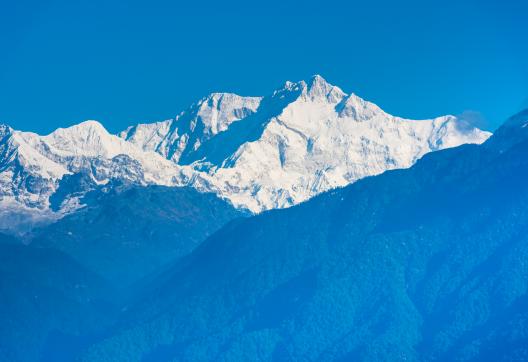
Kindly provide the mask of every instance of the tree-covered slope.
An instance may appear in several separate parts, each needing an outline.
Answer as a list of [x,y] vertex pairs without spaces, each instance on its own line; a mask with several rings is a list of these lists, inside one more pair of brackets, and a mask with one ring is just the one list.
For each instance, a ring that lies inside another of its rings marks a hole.
[[[78,350],[82,343],[74,337],[99,332],[109,325],[115,314],[115,307],[100,298],[111,299],[112,291],[108,283],[93,273],[85,269],[68,256],[56,250],[26,246],[4,235],[0,235],[0,361],[13,361],[68,360],[72,350]],[[72,339],[64,339],[65,335],[71,335]],[[77,340],[77,344],[68,344],[72,340]]]
[[528,358],[528,189],[525,181],[528,175],[528,116],[526,112],[513,117],[484,146],[466,146],[427,155],[410,169],[389,172],[325,194],[291,209],[267,212],[255,217],[233,221],[212,236],[188,257],[176,264],[148,288],[140,299],[128,308],[115,332],[90,348],[83,358],[90,361],[179,360],[283,360],[290,361],[333,360],[340,361],[421,360],[523,360]]
[[87,206],[42,229],[38,230],[32,244],[56,248],[70,255],[85,266],[113,282],[116,286],[125,287],[145,276],[158,270],[166,263],[188,254],[201,242],[231,219],[243,216],[243,212],[237,210],[229,203],[210,193],[202,193],[190,188],[175,188],[159,186],[144,187],[125,185],[108,185],[88,193],[83,200]]

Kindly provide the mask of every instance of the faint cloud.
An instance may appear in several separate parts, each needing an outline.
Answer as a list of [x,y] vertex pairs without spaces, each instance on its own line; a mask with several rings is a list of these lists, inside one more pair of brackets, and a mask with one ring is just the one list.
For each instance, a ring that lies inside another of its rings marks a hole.
[[485,118],[483,114],[477,111],[470,110],[466,110],[457,116],[458,120],[458,127],[464,130],[468,130],[474,127],[484,130],[488,130],[490,127],[489,121]]

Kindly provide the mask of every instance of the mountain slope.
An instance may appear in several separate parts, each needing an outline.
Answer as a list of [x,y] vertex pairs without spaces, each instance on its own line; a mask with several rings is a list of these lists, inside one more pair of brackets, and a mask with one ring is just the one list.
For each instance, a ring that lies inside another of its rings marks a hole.
[[[246,215],[211,193],[200,193],[190,188],[172,188],[160,186],[143,186],[112,181],[103,186],[94,181],[91,174],[78,173],[65,176],[60,182],[59,192],[53,194],[50,203],[52,209],[63,203],[65,197],[79,197],[84,207],[51,224],[33,229],[31,236],[20,240],[0,234],[0,361],[72,361],[82,348],[112,323],[124,300],[146,276],[159,272],[165,265],[189,253],[211,234],[230,220]],[[21,242],[31,242],[28,247]]]
[[[352,183],[364,177],[379,174],[387,170],[409,167],[426,153],[467,143],[482,143],[491,133],[479,130],[450,115],[429,120],[413,121],[389,115],[375,105],[352,94],[348,95],[319,76],[315,76],[307,82],[289,83],[265,97],[244,97],[227,93],[214,93],[198,102],[172,120],[129,127],[118,136],[110,134],[97,121],[88,121],[41,136],[30,132],[15,131],[6,126],[0,126],[0,229],[25,232],[38,224],[48,224],[82,207],[80,200],[90,189],[82,189],[83,184],[77,185],[75,194],[68,194],[69,188],[61,189],[61,180],[68,175],[87,174],[98,185],[114,181],[133,183],[137,185],[190,186],[202,192],[212,192],[236,206],[256,213],[270,209],[288,207],[307,200],[324,191]],[[50,199],[59,200],[54,194],[59,194],[61,203],[52,205]]]
[[[190,150],[187,142],[193,137],[193,130],[188,124],[212,123],[193,107],[162,129],[157,125],[139,125],[122,133],[122,137],[144,149],[156,152],[178,163],[192,166],[200,175],[189,183],[199,189],[212,190],[229,199],[236,205],[258,212],[263,210],[290,206],[306,200],[323,191],[348,184],[367,176],[378,174],[390,169],[409,167],[426,153],[467,143],[482,143],[490,134],[479,130],[452,116],[440,117],[432,120],[414,121],[392,116],[382,111],[379,107],[352,94],[348,95],[319,76],[315,76],[308,82],[288,83],[268,97],[261,98],[251,111],[237,113],[242,119],[229,123],[213,137],[205,137],[193,143]],[[253,102],[255,98],[237,98],[223,101],[222,106],[230,110],[246,109],[243,104]],[[176,149],[175,153],[167,152],[171,149]],[[235,110],[230,117],[235,118]],[[232,102],[229,108],[226,102]]]
[[205,142],[221,132],[225,131],[232,123],[245,118],[256,111],[260,103],[261,97],[242,97],[235,94],[225,93],[214,93],[194,104],[187,111],[182,113],[175,119],[155,123],[135,125],[120,133],[120,137],[140,146],[147,151],[156,151],[166,158],[178,163],[181,158],[195,151]]
[[176,265],[148,289],[143,297],[124,316],[117,333],[92,347],[84,360],[225,360],[302,360],[371,361],[400,359],[411,360],[524,360],[528,354],[528,281],[526,262],[528,255],[528,189],[524,181],[528,175],[528,149],[527,112],[512,118],[483,146],[469,145],[428,155],[410,169],[389,172],[319,196],[308,202],[290,209],[267,212],[251,218],[232,222],[210,238],[187,258]]
[[[41,361],[43,356],[52,352],[54,356],[49,361],[66,360],[70,350],[80,347],[60,339],[61,335],[85,335],[101,330],[109,325],[115,313],[114,308],[109,304],[100,302],[101,298],[111,299],[112,291],[108,283],[98,276],[82,267],[65,254],[54,250],[21,245],[20,241],[13,240],[0,234],[0,361]],[[56,341],[63,342],[55,345]]]
[[146,152],[114,135],[109,134],[102,125],[94,121],[89,121],[64,129],[59,129],[46,136],[40,136],[33,133],[16,131],[6,126],[0,127],[0,203],[3,216],[0,228],[20,227],[16,222],[29,215],[36,220],[28,225],[29,230],[40,220],[44,222],[56,220],[66,213],[76,210],[80,206],[78,202],[83,190],[78,189],[78,195],[63,195],[63,204],[50,208],[50,196],[57,192],[64,176],[85,173],[97,184],[104,184],[113,179],[140,185],[156,184],[176,186],[180,177],[181,168],[153,152]]
[[[228,203],[209,193],[200,193],[190,188],[174,188],[159,186],[143,186],[107,184],[103,187],[93,186],[93,190],[86,194],[82,200],[85,207],[48,226],[35,230],[32,244],[61,250],[74,258],[81,264],[112,282],[118,288],[123,288],[149,274],[157,271],[166,263],[186,255],[210,235],[229,221],[245,215]],[[73,185],[81,182],[74,180]]]

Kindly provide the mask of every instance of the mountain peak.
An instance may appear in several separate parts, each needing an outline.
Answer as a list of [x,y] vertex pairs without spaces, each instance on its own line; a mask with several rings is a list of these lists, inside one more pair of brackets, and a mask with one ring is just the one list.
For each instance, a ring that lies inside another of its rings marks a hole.
[[346,117],[350,117],[358,121],[365,121],[374,117],[375,115],[384,113],[386,113],[382,110],[375,104],[367,101],[353,93],[343,98],[341,102],[336,106],[336,110],[340,118]]
[[312,75],[308,83],[311,84],[317,83],[320,84],[325,84],[331,87],[334,86],[327,82],[325,78],[318,74],[313,74],[315,75]]
[[348,95],[317,74],[308,79],[295,82],[287,81],[283,86],[264,98],[240,96],[228,93],[213,93],[186,111],[169,127],[165,125],[140,125],[125,134],[126,140],[135,144],[141,149],[156,152],[175,163],[193,169],[188,182],[197,188],[216,192],[229,199],[236,205],[257,212],[272,208],[286,207],[303,201],[323,191],[348,184],[364,177],[381,173],[389,169],[409,167],[425,153],[466,143],[482,143],[490,134],[478,130],[460,131],[447,119],[430,119],[419,122],[392,116],[375,105],[353,94]]
[[203,110],[207,108],[214,108],[218,111],[222,111],[223,108],[228,108],[230,112],[233,108],[240,107],[244,107],[253,108],[257,107],[262,97],[253,97],[241,96],[234,93],[222,92],[214,92],[201,99],[198,103],[199,108]]
[[0,137],[4,137],[7,135],[8,135],[12,134],[13,130],[9,125],[5,124],[0,124]]
[[63,128],[59,128],[46,137],[64,136],[69,135],[76,136],[80,136],[90,134],[105,135],[109,135],[108,131],[105,128],[101,123],[95,120],[87,120],[77,124],[73,125],[69,127]]
[[[46,207],[47,198],[56,188],[56,182],[65,174],[89,170],[99,182],[115,178],[140,180],[142,184],[187,185],[202,191],[210,191],[231,201],[234,205],[258,212],[268,209],[287,207],[308,199],[326,190],[346,185],[364,177],[378,174],[390,169],[409,167],[425,153],[466,143],[482,143],[490,134],[477,130],[459,130],[447,119],[426,120],[418,122],[388,115],[374,104],[360,98],[354,94],[348,95],[318,74],[305,81],[289,82],[266,97],[245,97],[230,93],[212,93],[196,102],[173,119],[149,124],[136,125],[117,135],[112,135],[97,121],[89,120],[68,128],[61,128],[46,136],[40,136],[34,133],[14,131],[15,139],[8,146],[10,151],[17,147],[27,174],[38,176],[44,188],[35,191],[33,184],[23,196],[25,204],[35,204],[34,199],[39,198],[39,206]],[[10,186],[14,188],[21,184],[18,169],[13,168]],[[113,159],[120,155],[126,155],[130,159],[125,162]],[[4,139],[9,139],[10,129],[5,128]]]
[[519,143],[524,142],[528,139],[528,109],[525,109],[509,118],[493,135],[487,145],[487,147],[491,147],[501,152],[514,146]]
[[105,128],[99,121],[95,120],[87,120],[75,125],[67,128],[69,129],[73,129],[80,130],[84,129],[101,131],[107,133],[107,131]]
[[241,97],[237,95],[232,93],[222,92],[213,92],[201,99],[200,104],[206,104],[212,101],[216,101],[216,102],[224,98],[225,97],[235,97],[233,96],[239,97]]
[[330,102],[335,103],[340,101],[346,95],[340,88],[329,83],[320,75],[317,74],[312,76],[306,84],[306,95],[312,100],[319,99],[323,98]]
[[203,133],[213,135],[226,130],[230,124],[246,117],[250,114],[256,111],[260,104],[261,97],[246,97],[231,93],[220,93],[212,93],[208,96],[202,99],[198,104],[198,109],[195,111],[189,111],[188,115],[190,123],[189,128],[194,131],[197,126],[202,127]]
[[110,134],[100,122],[93,120],[89,120],[66,128],[60,128],[46,136],[42,137],[42,141],[46,142],[50,146],[64,154],[79,156],[92,157],[100,156],[105,157],[112,157],[122,152],[121,148],[123,145],[121,144],[122,140],[116,136]]
[[336,91],[344,96],[346,94],[338,87],[331,84],[324,79],[320,74],[315,74],[307,80],[301,80],[297,82],[286,81],[284,85],[281,89],[274,91],[277,93],[284,91],[297,91],[301,90],[305,92],[308,96],[325,96],[332,91]]

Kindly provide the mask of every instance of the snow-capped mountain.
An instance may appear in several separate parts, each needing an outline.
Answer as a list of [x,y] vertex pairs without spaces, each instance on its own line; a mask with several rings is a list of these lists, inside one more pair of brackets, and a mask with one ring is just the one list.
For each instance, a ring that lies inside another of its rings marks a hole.
[[123,360],[123,351],[132,350],[137,360],[233,361],[246,360],[283,361],[394,361],[526,361],[528,354],[528,285],[526,261],[528,257],[528,183],[528,115],[526,111],[515,115],[482,146],[469,146],[426,155],[408,170],[384,174],[325,194],[282,212],[273,211],[228,224],[206,240],[185,259],[177,261],[155,277],[121,316],[122,323],[85,350],[84,361]]
[[[171,120],[133,126],[116,135],[109,134],[99,122],[89,121],[42,136],[28,132],[16,131],[7,126],[0,126],[0,228],[9,228],[22,222],[33,223],[36,217],[45,220],[53,219],[79,207],[79,198],[88,189],[115,179],[142,185],[191,186],[201,191],[211,191],[229,200],[236,206],[255,212],[294,205],[324,191],[351,183],[364,177],[378,174],[390,169],[409,167],[426,153],[467,143],[483,143],[491,134],[469,126],[454,116],[446,116],[429,120],[413,121],[389,115],[377,106],[326,82],[321,76],[315,76],[308,81],[290,82],[266,97],[242,97],[234,94],[216,93],[204,98]],[[82,187],[72,187],[69,175],[84,174]],[[62,196],[58,205],[52,206],[49,198],[60,189]]]
[[[25,223],[30,229],[36,222],[53,220],[65,213],[79,207],[78,198],[93,185],[104,184],[113,179],[144,185],[153,184],[176,186],[182,177],[180,167],[156,153],[144,151],[119,137],[109,134],[99,122],[87,121],[65,129],[58,129],[45,137],[29,132],[16,131],[7,126],[1,126],[0,131],[0,228],[8,229],[15,225],[19,228]],[[67,178],[67,175],[86,174],[90,182],[79,189],[79,185],[73,188],[75,192],[66,193],[62,203],[54,208],[60,210],[51,210],[50,196],[54,195]]]
[[122,132],[120,136],[146,150],[155,152],[181,165],[189,165],[199,174],[189,182],[199,189],[212,190],[229,199],[236,205],[258,212],[262,210],[292,206],[328,189],[346,185],[364,177],[378,174],[390,169],[409,167],[425,153],[468,143],[483,143],[491,134],[472,127],[453,116],[445,116],[429,120],[413,121],[389,115],[377,106],[326,82],[321,76],[315,76],[309,81],[287,82],[284,87],[263,98],[245,98],[230,94],[216,94],[204,99],[174,119],[158,123],[137,125]]
[[119,134],[119,136],[139,146],[146,151],[155,151],[176,163],[198,149],[202,143],[207,141],[219,133],[227,130],[232,123],[245,118],[254,113],[260,105],[261,97],[242,97],[235,94],[223,93],[214,93],[194,104],[187,111],[180,114],[176,119],[153,123],[132,126]]

